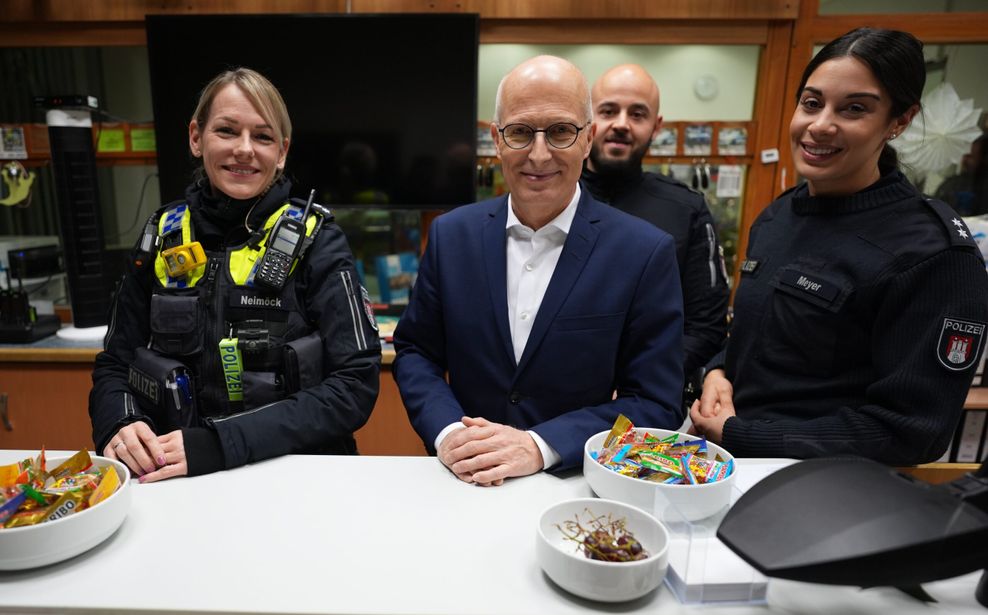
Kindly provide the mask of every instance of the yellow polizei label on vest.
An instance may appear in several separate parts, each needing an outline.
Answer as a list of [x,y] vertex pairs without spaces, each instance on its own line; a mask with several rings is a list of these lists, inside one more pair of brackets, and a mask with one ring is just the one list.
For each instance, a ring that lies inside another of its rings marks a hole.
[[243,397],[242,369],[242,359],[238,344],[238,338],[223,338],[218,344],[221,363],[222,364],[229,401],[242,401]]

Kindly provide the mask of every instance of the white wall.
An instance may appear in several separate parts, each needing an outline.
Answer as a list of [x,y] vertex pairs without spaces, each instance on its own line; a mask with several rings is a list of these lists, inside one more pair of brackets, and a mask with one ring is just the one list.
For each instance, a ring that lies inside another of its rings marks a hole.
[[[540,54],[552,54],[568,59],[582,70],[591,84],[609,68],[620,63],[634,62],[643,65],[658,82],[661,93],[661,111],[666,121],[699,120],[747,121],[752,119],[759,50],[757,45],[548,45],[482,44],[479,51],[478,120],[489,121],[493,116],[494,100],[498,84],[505,74],[522,61]],[[719,94],[711,101],[701,101],[693,94],[693,84],[697,77],[707,74],[713,75],[719,83]]]
[[932,74],[928,75],[927,91],[939,84],[941,80],[951,83],[962,100],[970,98],[974,100],[974,105],[988,112],[988,81],[986,69],[988,65],[988,45],[982,44],[966,44],[962,45],[952,45],[932,46],[938,49],[942,49],[948,59],[944,71],[939,72],[939,80]]

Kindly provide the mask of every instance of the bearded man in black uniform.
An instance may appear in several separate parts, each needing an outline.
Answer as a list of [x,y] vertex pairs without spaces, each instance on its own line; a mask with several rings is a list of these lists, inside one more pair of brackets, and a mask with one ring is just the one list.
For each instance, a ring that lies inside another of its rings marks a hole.
[[720,350],[726,338],[727,328],[726,318],[729,292],[714,221],[703,196],[680,182],[662,175],[643,171],[641,162],[662,125],[659,109],[659,90],[654,80],[640,65],[626,64],[609,69],[593,86],[592,97],[596,135],[581,180],[597,199],[649,222],[672,235],[675,241],[684,302],[684,372],[686,376],[686,404],[690,403],[699,382],[699,371],[706,361]]

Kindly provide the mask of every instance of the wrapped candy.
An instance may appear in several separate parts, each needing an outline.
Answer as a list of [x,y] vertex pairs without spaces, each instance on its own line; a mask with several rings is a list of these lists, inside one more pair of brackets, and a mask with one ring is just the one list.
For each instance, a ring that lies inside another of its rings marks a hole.
[[29,458],[14,464],[0,466],[0,528],[22,527],[59,519],[98,504],[114,493],[121,484],[120,477],[112,466],[100,468],[94,466],[89,451],[81,450],[49,472],[43,450],[36,458]]
[[630,420],[623,415],[619,415],[607,437],[601,450],[590,452],[591,456],[604,466],[620,474],[662,484],[701,484],[723,480],[733,472],[734,460],[724,460],[717,456],[710,458],[706,439],[702,437],[692,439],[677,433],[661,438],[650,433],[639,434]]

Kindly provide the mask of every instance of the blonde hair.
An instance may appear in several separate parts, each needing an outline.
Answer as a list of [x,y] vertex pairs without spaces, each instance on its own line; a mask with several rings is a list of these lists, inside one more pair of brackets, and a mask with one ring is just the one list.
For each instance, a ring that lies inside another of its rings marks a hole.
[[236,85],[244,94],[268,124],[273,128],[278,145],[282,148],[285,139],[291,140],[292,125],[285,103],[279,91],[269,80],[258,72],[248,68],[242,67],[224,72],[218,75],[204,87],[200,94],[198,103],[191,119],[203,130],[209,119],[213,102],[218,92],[231,83]]

